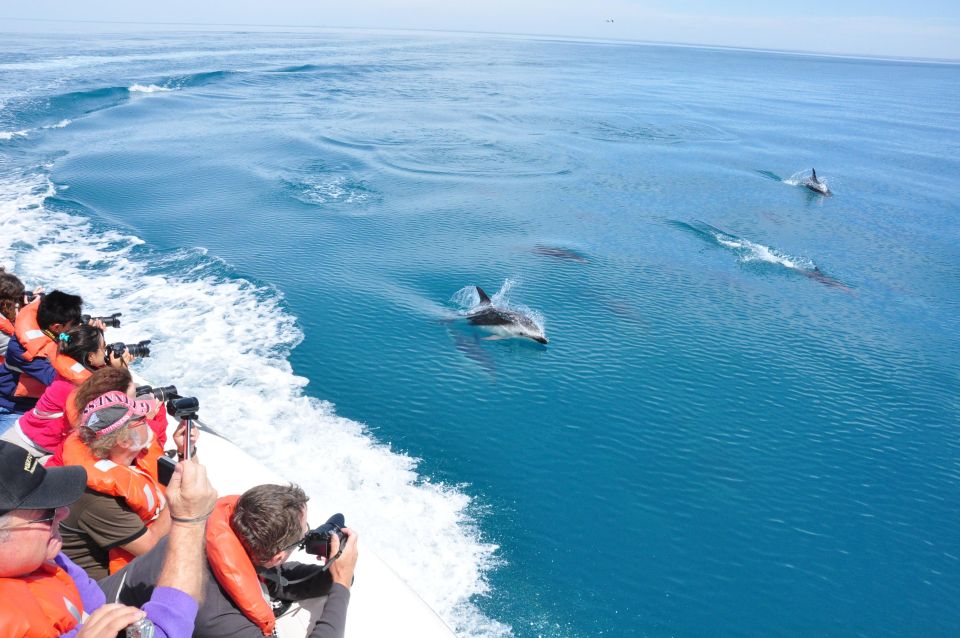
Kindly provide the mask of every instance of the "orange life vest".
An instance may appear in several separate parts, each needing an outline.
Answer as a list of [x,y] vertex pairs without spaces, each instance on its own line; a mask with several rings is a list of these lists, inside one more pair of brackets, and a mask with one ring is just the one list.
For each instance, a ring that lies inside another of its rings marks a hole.
[[230,525],[230,521],[239,499],[239,494],[219,499],[206,525],[206,551],[208,562],[217,581],[231,599],[250,621],[257,625],[266,637],[273,633],[276,619],[270,606],[263,597],[258,577],[255,568],[246,551]]
[[15,335],[24,350],[24,359],[31,361],[37,357],[47,358],[52,361],[57,353],[57,344],[40,328],[37,317],[40,300],[38,299],[21,308],[16,318],[15,325]]
[[[0,332],[10,337],[14,336],[15,330],[13,323],[3,315],[0,315]],[[0,364],[2,364],[4,360],[4,356],[0,354]]]
[[[96,458],[91,451],[79,438],[78,432],[74,431],[64,440],[63,457],[64,465],[80,465],[87,470],[87,487],[99,493],[123,498],[127,506],[138,515],[148,529],[166,506],[165,493],[157,478],[157,460],[163,453],[155,437],[148,449],[137,458],[132,466],[121,466],[109,460]],[[118,546],[109,550],[109,573],[114,573],[133,560],[134,556]]]
[[[58,346],[39,326],[37,319],[39,299],[21,308],[14,325],[14,335],[24,350],[23,356],[28,362],[38,358],[47,358],[57,373],[77,385],[86,380],[92,374],[83,365],[70,357],[59,354]],[[14,395],[18,397],[30,397],[37,398],[41,396],[45,387],[40,381],[27,374],[21,374]]]
[[0,616],[3,620],[0,630],[0,638],[55,638],[73,629],[82,621],[83,605],[78,589],[69,574],[55,563],[44,563],[41,568],[28,576],[19,578],[0,578]]

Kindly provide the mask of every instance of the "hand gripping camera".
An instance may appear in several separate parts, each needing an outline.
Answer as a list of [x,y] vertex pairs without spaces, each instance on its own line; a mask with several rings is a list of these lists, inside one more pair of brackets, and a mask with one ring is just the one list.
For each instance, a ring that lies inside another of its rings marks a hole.
[[123,313],[117,312],[107,316],[101,316],[81,315],[81,320],[85,325],[91,321],[99,321],[103,323],[105,327],[120,328],[120,321],[119,317],[121,317]]
[[170,399],[180,398],[176,386],[172,385],[158,387],[154,387],[147,385],[136,387],[136,397],[151,395],[159,401],[161,402],[165,402]]
[[[307,532],[300,546],[308,553],[326,559],[322,570],[328,569],[331,563],[338,558],[343,551],[347,541],[347,536],[342,529],[345,525],[345,518],[340,512],[330,517],[326,523]],[[335,556],[331,556],[331,539],[335,534],[339,540],[339,551]]]
[[143,340],[136,344],[129,344],[119,343],[109,344],[106,348],[108,356],[118,358],[128,351],[130,355],[136,358],[141,358],[150,356],[150,348],[148,347],[152,340]]

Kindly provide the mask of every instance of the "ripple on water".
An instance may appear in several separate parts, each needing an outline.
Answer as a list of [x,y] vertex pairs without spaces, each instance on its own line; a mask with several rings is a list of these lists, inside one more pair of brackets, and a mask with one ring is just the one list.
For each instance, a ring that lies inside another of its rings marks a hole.
[[730,142],[737,141],[737,136],[716,126],[702,122],[678,120],[667,123],[661,118],[655,118],[660,120],[661,124],[653,124],[654,118],[648,119],[632,115],[615,115],[604,116],[587,129],[587,135],[598,140],[614,142],[643,142],[663,144],[679,144],[691,142]]
[[513,179],[558,176],[570,173],[574,165],[571,157],[538,143],[530,143],[515,139],[494,139],[473,137],[461,131],[440,128],[418,132],[418,142],[409,144],[379,145],[376,155],[378,161],[387,168],[415,175],[431,175],[448,177]]
[[295,174],[282,179],[285,188],[295,198],[304,203],[329,209],[350,210],[356,211],[381,200],[381,195],[378,190],[357,175],[352,167],[345,165],[332,166],[316,164]]

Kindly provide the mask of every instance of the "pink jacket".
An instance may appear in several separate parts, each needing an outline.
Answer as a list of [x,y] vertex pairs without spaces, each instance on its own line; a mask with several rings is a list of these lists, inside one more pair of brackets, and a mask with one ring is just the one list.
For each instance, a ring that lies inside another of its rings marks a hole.
[[64,412],[64,408],[71,393],[76,387],[72,382],[57,374],[51,384],[47,387],[34,408],[27,411],[19,420],[20,427],[24,434],[28,437],[38,446],[51,452],[55,451],[70,432],[71,427]]

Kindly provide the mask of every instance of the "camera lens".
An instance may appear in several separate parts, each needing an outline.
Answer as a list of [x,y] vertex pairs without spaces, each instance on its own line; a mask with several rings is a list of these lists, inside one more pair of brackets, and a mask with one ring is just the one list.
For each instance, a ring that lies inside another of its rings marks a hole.
[[196,414],[199,409],[199,400],[195,397],[180,397],[167,400],[167,410],[173,417],[178,419],[189,418],[195,418]]

